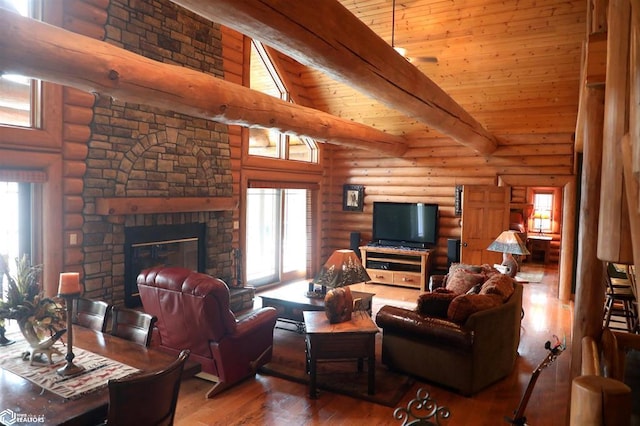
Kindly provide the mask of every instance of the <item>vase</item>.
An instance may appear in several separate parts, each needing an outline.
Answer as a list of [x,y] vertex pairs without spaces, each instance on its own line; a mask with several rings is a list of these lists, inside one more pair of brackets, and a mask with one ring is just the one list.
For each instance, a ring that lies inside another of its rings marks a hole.
[[331,324],[339,323],[351,320],[353,308],[353,298],[349,287],[341,287],[330,290],[326,295],[324,300],[325,304],[325,312],[328,319]]

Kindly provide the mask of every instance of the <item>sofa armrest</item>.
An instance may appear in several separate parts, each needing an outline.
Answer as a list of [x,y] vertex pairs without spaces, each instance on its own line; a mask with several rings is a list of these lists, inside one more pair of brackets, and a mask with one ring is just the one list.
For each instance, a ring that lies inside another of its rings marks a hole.
[[508,365],[512,364],[515,360],[520,339],[520,335],[522,304],[522,285],[517,284],[512,295],[506,302],[499,306],[473,313],[462,326],[462,329],[474,335],[474,359],[490,359],[497,364]]
[[265,328],[274,328],[277,317],[277,312],[275,308],[269,307],[262,307],[264,308],[257,309],[237,319],[236,324],[236,337],[240,337],[254,332],[257,330],[262,330]]
[[437,288],[445,287],[446,283],[446,275],[431,275],[429,279],[429,291],[433,291]]
[[429,341],[433,341],[439,344],[445,344],[459,348],[469,348],[473,343],[473,334],[465,331],[458,325],[445,319],[425,316],[415,311],[393,306],[386,305],[381,308],[376,317],[376,322],[378,326],[382,328],[385,333],[389,333],[403,335],[411,338]]

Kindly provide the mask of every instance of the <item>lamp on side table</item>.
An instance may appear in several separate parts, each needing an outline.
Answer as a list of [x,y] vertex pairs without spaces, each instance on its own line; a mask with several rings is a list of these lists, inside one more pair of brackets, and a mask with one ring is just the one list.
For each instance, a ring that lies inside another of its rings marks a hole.
[[326,294],[327,288],[337,288],[347,286],[352,284],[370,281],[370,277],[357,256],[353,250],[345,249],[340,249],[334,251],[322,267],[319,273],[315,276],[314,280],[310,283],[308,296],[311,297],[309,293],[314,293],[315,285],[320,285],[322,289],[321,292],[322,298]]
[[503,259],[502,264],[506,269],[504,273],[512,277],[515,277],[518,271],[519,267],[517,262],[513,255],[529,255],[530,253],[526,246],[519,237],[516,231],[510,230],[502,232],[489,246],[486,250],[503,253]]

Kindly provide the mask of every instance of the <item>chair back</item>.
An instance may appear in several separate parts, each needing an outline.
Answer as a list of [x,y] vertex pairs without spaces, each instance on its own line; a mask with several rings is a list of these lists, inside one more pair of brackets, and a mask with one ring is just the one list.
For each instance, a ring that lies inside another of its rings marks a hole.
[[114,306],[112,309],[112,315],[111,334],[137,343],[147,347],[150,345],[154,324],[158,321],[156,317],[147,313],[135,310]]
[[220,342],[224,336],[235,334],[236,328],[236,317],[230,309],[229,300],[229,289],[223,281],[214,277],[179,267],[158,267],[142,271],[137,279],[138,288],[145,312],[158,316],[157,328],[161,347],[176,348],[190,348],[192,355],[211,356],[210,342]]
[[109,402],[107,420],[107,424],[120,426],[135,425],[172,425],[174,421],[176,406],[180,387],[182,371],[189,356],[189,350],[183,350],[176,359],[165,369],[125,378],[108,381],[109,395]]
[[105,332],[108,321],[107,322],[108,315],[111,305],[103,301],[92,300],[84,298],[73,299],[73,308],[72,323],[98,331]]

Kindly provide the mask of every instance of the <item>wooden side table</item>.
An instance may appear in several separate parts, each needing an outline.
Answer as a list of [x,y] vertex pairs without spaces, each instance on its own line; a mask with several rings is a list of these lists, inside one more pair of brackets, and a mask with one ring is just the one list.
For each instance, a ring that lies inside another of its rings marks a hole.
[[550,246],[553,237],[542,235],[529,235],[527,239],[527,247],[531,254],[531,259],[534,260],[539,257],[540,257],[545,265],[549,262]]
[[367,366],[368,380],[368,394],[373,395],[375,391],[375,336],[379,330],[372,318],[363,311],[354,311],[350,321],[334,324],[330,324],[324,311],[303,311],[306,330],[306,354],[310,377],[309,396],[313,399],[317,398],[316,377],[318,360],[358,359],[358,371],[362,371],[364,357],[368,362]]

